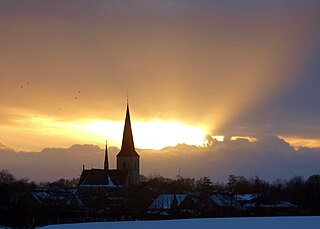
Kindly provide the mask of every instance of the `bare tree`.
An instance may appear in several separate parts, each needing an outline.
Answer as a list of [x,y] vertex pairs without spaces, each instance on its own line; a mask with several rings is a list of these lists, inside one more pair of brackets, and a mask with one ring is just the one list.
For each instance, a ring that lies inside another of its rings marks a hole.
[[0,173],[0,184],[11,184],[15,182],[16,180],[14,176],[6,170],[1,170]]

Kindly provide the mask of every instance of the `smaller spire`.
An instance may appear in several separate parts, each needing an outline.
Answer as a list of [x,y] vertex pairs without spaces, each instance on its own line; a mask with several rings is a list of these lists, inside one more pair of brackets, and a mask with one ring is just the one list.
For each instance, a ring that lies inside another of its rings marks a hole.
[[106,144],[105,155],[104,166],[104,170],[108,171],[109,169],[108,154],[108,150],[107,141],[106,139]]

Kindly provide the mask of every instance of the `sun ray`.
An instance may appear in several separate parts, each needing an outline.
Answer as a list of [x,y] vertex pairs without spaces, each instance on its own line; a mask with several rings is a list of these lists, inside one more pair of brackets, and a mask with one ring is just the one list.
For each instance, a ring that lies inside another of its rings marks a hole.
[[[141,148],[161,149],[167,146],[174,146],[180,143],[184,143],[192,145],[202,145],[207,131],[203,128],[195,126],[192,126],[173,121],[168,121],[158,120],[156,121],[140,121],[132,123],[133,133],[136,147]],[[95,138],[100,139],[105,138],[109,139],[114,145],[120,146],[122,137],[123,122],[95,120],[97,121],[91,121],[87,123],[73,125],[73,128],[79,129],[85,135],[91,135],[90,138]]]

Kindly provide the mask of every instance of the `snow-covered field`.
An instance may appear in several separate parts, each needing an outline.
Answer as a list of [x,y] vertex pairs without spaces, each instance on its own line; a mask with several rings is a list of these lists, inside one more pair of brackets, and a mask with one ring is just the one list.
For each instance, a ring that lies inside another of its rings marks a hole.
[[156,229],[160,228],[169,229],[175,229],[179,228],[188,229],[200,228],[205,229],[205,228],[226,229],[232,228],[239,229],[314,229],[320,229],[320,217],[258,217],[260,218],[252,217],[249,218],[222,218],[200,219],[171,220],[155,221],[137,221],[115,222],[89,223],[76,224],[72,224],[52,225],[43,227],[49,229],[65,229],[88,228],[97,228],[120,229],[128,229],[132,228],[143,229]]

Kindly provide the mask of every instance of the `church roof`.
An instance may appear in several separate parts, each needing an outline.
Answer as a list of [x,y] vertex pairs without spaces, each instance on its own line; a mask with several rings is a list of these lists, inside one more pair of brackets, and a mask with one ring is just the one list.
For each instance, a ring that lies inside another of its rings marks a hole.
[[108,183],[108,175],[105,170],[99,169],[93,169],[89,170],[83,170],[80,178],[79,183],[81,185],[107,185]]
[[109,177],[110,177],[115,185],[127,186],[125,185],[127,185],[127,181],[129,173],[128,170],[118,170],[114,169],[112,170],[108,170]]
[[122,156],[132,156],[139,157],[138,153],[135,150],[132,132],[130,117],[129,106],[127,103],[127,108],[125,122],[123,136],[121,149],[117,156],[117,157]]
[[128,175],[128,171],[126,170],[107,170],[107,171],[103,169],[92,169],[88,170],[84,169],[81,174],[79,182],[79,186],[102,186],[111,185],[110,182],[111,180],[112,184],[112,185],[121,186],[126,186]]

